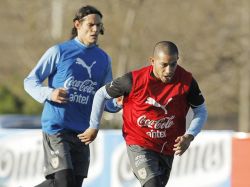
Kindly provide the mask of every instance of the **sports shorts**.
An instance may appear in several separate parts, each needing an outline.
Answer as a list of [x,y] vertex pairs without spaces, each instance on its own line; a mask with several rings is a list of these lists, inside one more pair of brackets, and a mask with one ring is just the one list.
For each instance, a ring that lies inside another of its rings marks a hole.
[[44,163],[45,169],[44,173],[46,177],[47,176],[59,171],[66,169],[72,169],[75,175],[79,175],[85,178],[87,177],[90,159],[90,153],[89,146],[81,142],[77,136],[77,133],[73,132],[67,132],[62,132],[52,135],[47,134],[43,132],[43,136],[44,158]]
[[136,177],[140,182],[142,186],[149,180],[152,178],[160,175],[164,177],[164,181],[166,181],[167,183],[171,170],[174,156],[173,155],[167,156],[169,155],[164,155],[162,154],[149,149],[147,149],[137,145],[127,145],[127,151],[131,167],[132,167],[133,172]]

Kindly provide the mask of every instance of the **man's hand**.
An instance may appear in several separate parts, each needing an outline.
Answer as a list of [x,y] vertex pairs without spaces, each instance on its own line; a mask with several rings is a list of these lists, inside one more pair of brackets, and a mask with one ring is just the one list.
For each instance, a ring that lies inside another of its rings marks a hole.
[[194,136],[189,134],[185,134],[185,135],[177,137],[175,141],[177,143],[174,146],[173,150],[175,151],[175,155],[179,155],[180,156],[187,150],[190,145],[191,142],[194,138]]
[[53,91],[51,95],[51,101],[56,102],[62,104],[67,103],[69,99],[68,96],[67,90],[64,88],[58,88],[54,90]]
[[123,96],[119,96],[121,97],[116,98],[116,101],[117,105],[122,106],[123,104]]
[[82,133],[77,135],[80,140],[87,145],[94,141],[98,133],[98,129],[97,129],[90,128],[86,129],[86,131]]

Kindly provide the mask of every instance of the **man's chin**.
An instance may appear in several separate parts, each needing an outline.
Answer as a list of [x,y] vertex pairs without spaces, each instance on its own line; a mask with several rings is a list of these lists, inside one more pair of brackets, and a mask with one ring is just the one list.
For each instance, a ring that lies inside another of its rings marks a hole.
[[98,39],[98,37],[92,37],[91,40],[93,43],[96,43]]
[[96,44],[97,42],[97,38],[93,38],[89,40],[89,43],[92,44]]
[[160,80],[164,83],[168,83],[172,81],[172,78],[168,77],[170,78],[163,78]]
[[93,41],[90,41],[89,43],[90,47],[91,45],[95,45],[97,42],[97,40]]

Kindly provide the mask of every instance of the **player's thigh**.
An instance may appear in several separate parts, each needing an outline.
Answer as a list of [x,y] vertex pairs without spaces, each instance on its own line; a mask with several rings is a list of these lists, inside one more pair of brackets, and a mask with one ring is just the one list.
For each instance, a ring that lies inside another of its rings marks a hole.
[[54,187],[75,187],[76,185],[76,178],[72,169],[67,169],[59,171],[54,174]]
[[47,176],[62,170],[68,169],[72,169],[73,171],[73,166],[71,161],[70,144],[67,139],[65,139],[64,135],[60,133],[54,134],[55,135],[50,135],[43,133],[43,140],[44,152],[45,176]]
[[172,155],[161,155],[160,163],[162,170],[162,175],[159,177],[163,178],[161,180],[163,183],[164,184],[166,185],[169,179],[172,168],[173,160],[174,160],[174,156]]
[[80,176],[81,176],[84,178],[86,178],[88,174],[88,172],[90,161],[90,152],[89,145],[86,145],[79,140],[79,142],[75,142],[75,143],[71,150],[71,154],[72,162],[74,169],[74,171],[75,175]]
[[130,163],[131,166],[134,173],[136,177],[140,182],[142,186],[149,180],[157,176],[162,175],[164,174],[160,164],[160,159],[159,153],[153,151],[136,145],[129,145],[131,146],[127,146],[127,150]]

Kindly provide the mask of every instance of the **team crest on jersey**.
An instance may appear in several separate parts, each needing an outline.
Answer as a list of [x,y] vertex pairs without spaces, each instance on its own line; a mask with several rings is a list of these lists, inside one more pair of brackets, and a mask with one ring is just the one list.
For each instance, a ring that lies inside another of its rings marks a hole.
[[146,179],[147,175],[146,169],[144,168],[142,168],[138,170],[138,174],[141,179]]

